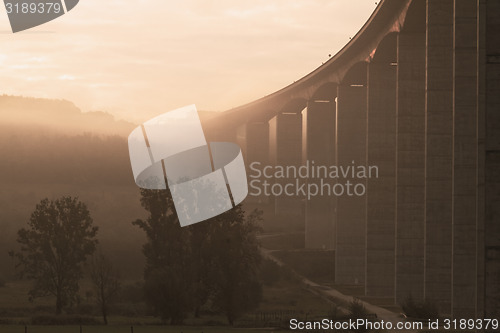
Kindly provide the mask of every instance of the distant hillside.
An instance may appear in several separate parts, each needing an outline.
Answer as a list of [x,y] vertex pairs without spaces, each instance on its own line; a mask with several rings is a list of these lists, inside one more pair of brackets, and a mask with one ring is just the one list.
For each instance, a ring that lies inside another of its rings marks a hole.
[[17,230],[26,225],[35,206],[40,200],[47,197],[53,199],[66,195],[76,196],[86,203],[96,224],[100,229],[98,236],[101,244],[125,275],[130,276],[141,276],[143,258],[141,247],[144,238],[143,233],[131,224],[132,221],[143,216],[144,212],[139,201],[139,189],[134,183],[128,155],[127,136],[136,125],[122,121],[115,121],[111,115],[103,112],[82,113],[73,103],[63,100],[52,100],[7,96],[0,96],[0,276],[10,277],[11,273],[7,251],[17,246],[15,241]]
[[105,112],[83,112],[71,102],[64,100],[54,100],[35,98],[2,95],[0,98],[0,126],[13,128],[31,128],[36,127],[38,132],[55,132],[65,134],[75,135],[86,133],[127,136],[137,126],[133,124],[125,121],[116,121],[113,116]]

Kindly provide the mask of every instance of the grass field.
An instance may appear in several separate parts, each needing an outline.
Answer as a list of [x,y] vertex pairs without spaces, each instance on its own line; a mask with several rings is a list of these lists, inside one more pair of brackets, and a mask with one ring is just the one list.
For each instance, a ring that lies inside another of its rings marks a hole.
[[[151,315],[146,308],[143,300],[136,301],[131,298],[123,299],[110,307],[109,326],[94,325],[82,326],[82,333],[130,333],[132,324],[134,328],[133,333],[154,333],[158,332],[175,333],[214,333],[237,332],[243,333],[258,332],[285,332],[266,328],[267,327],[282,327],[290,317],[302,320],[324,318],[328,316],[332,307],[331,303],[305,289],[303,285],[285,270],[263,285],[263,297],[259,307],[250,311],[235,321],[236,328],[226,326],[227,320],[223,313],[203,312],[201,317],[196,318],[190,314],[184,321],[185,326],[176,327],[165,325],[160,325],[160,319]],[[65,326],[37,326],[29,323],[42,323],[33,320],[42,316],[49,316],[53,315],[55,301],[53,297],[49,297],[37,299],[33,302],[28,302],[28,294],[33,282],[25,281],[8,281],[0,290],[0,333],[25,333],[25,322],[29,333],[79,333],[81,327],[77,325]],[[80,284],[81,307],[70,308],[67,315],[79,314],[86,318],[95,319],[97,324],[101,322],[101,318],[93,297],[85,295],[92,287],[88,279],[83,279]],[[309,256],[298,255],[300,264],[306,263],[310,260]],[[137,281],[125,280],[123,286],[132,285]],[[60,321],[65,324],[78,323],[78,321]],[[298,238],[295,233],[292,237]]]
[[[238,332],[242,333],[259,332],[280,332],[264,327],[277,327],[289,318],[305,319],[324,318],[331,308],[331,304],[306,290],[302,285],[293,279],[284,278],[269,285],[264,285],[263,298],[259,307],[236,320],[236,328],[225,326],[228,320],[222,313],[204,314],[199,318],[194,318],[191,314],[185,321],[185,326],[177,327],[167,326],[161,326],[158,318],[142,313],[128,315],[124,313],[119,313],[113,306],[109,319],[110,326],[91,325],[82,327],[82,333],[130,333],[132,324],[134,328],[134,333],[154,333],[158,332],[175,333],[213,333]],[[68,326],[39,326],[30,324],[32,318],[41,315],[53,315],[54,302],[53,298],[37,299],[33,304],[27,301],[27,292],[30,287],[30,281],[13,281],[7,283],[5,287],[0,288],[0,322],[6,325],[0,325],[0,333],[25,333],[24,323],[28,323],[28,333],[80,333],[80,327],[76,325]],[[98,312],[86,315],[98,321],[102,320]],[[240,327],[257,327],[260,329],[249,329]],[[82,290],[86,290],[84,281]]]
[[[211,327],[207,328],[199,327],[192,327],[160,326],[133,326],[133,333],[215,333],[237,332],[242,333],[271,332],[277,333],[285,331],[269,330],[262,330],[222,327]],[[27,331],[29,333],[80,333],[80,326],[28,326]],[[131,333],[132,331],[130,326],[120,325],[115,326],[88,326],[82,327],[82,333]],[[0,333],[25,333],[25,326],[9,325],[4,326],[0,326]]]

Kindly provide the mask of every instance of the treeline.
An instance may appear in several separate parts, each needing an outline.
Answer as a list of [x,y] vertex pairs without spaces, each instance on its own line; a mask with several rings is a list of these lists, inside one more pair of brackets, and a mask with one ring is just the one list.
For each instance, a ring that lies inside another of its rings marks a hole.
[[90,185],[95,184],[122,185],[134,185],[131,171],[126,138],[115,136],[100,136],[88,133],[74,136],[59,134],[40,134],[25,130],[19,130],[9,135],[0,126],[0,132],[5,133],[1,135],[0,146],[0,153],[2,157],[0,164],[0,180],[3,184],[10,183]]

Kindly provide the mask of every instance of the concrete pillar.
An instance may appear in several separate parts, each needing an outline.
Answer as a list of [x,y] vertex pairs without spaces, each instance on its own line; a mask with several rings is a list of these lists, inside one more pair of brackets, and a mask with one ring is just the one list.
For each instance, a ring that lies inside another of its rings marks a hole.
[[[310,100],[307,107],[303,112],[303,163],[309,163],[309,165],[322,166],[328,167],[335,164],[335,153],[334,149],[335,139],[335,121],[336,105],[334,100]],[[335,198],[327,193],[321,195],[315,196],[305,200],[305,248],[333,249],[335,244],[334,229],[334,210]],[[321,185],[321,178],[308,178],[308,183],[315,183],[320,189]],[[324,178],[323,182],[331,183],[328,178]]]
[[[286,112],[278,115],[269,121],[269,154],[271,164],[284,167],[291,166],[299,167],[302,162],[302,113],[287,113]],[[277,218],[284,218],[288,221],[282,221],[287,224],[290,221],[289,225],[298,223],[299,219],[303,225],[302,217],[303,217],[302,198],[295,196],[290,197],[283,193],[282,195],[274,196],[275,212]],[[276,183],[286,184],[291,182],[295,183],[296,179],[275,179]]]
[[[269,124],[267,121],[263,122],[250,122],[239,127],[237,133],[237,142],[242,150],[247,168],[247,175],[250,182],[254,179],[258,179],[258,183],[261,184],[265,180],[263,177],[257,178],[252,178],[253,173],[250,167],[251,163],[259,163],[260,165],[256,165],[257,169],[262,170],[262,167],[269,165]],[[250,187],[249,195],[245,201],[247,203],[268,205],[270,197],[263,194],[257,196],[252,194],[252,191]]]
[[[335,255],[336,259],[335,280],[336,284],[360,284],[364,285],[365,277],[366,220],[366,197],[348,196],[344,194],[337,198],[336,248]],[[366,64],[362,64],[360,76],[350,80],[346,80],[338,87],[337,102],[337,138],[336,142],[337,166],[350,166],[354,160],[354,165],[366,165]],[[364,182],[358,179],[347,179],[360,183]]]
[[377,53],[373,62],[368,65],[368,111],[367,134],[367,165],[378,167],[378,178],[368,178],[367,183],[366,262],[366,275],[365,286],[366,296],[394,298],[395,264],[395,230],[396,198],[396,75],[397,67],[395,63],[396,59],[396,35],[392,34],[385,38],[387,49],[382,50],[383,41],[376,52],[388,51],[393,59],[377,59]]
[[485,142],[486,131],[485,129],[486,99],[486,6],[486,0],[478,0],[478,80],[477,84],[478,95],[477,132],[478,148],[477,171],[477,213],[476,220],[477,224],[476,233],[477,240],[476,257],[477,290],[476,297],[476,312],[477,318],[485,318],[485,254],[485,237],[484,233],[485,229]]
[[427,22],[426,31],[427,35],[426,110],[426,172],[425,215],[426,219],[425,240],[425,297],[437,303],[441,314],[446,315],[451,315],[452,283],[452,263],[453,175],[453,8],[453,0],[427,0]]
[[485,119],[486,125],[485,148],[485,226],[485,301],[485,318],[500,318],[500,206],[500,92],[500,33],[500,1],[488,0],[486,4],[486,87],[486,112]]
[[476,318],[476,302],[472,301],[476,299],[477,291],[476,255],[477,239],[476,231],[477,225],[477,159],[478,155],[477,128],[478,107],[477,88],[478,81],[477,34],[477,0],[455,0],[454,19],[454,118],[453,183],[453,275],[452,314],[454,318]]
[[[397,195],[396,240],[396,302],[400,304],[411,295],[413,299],[421,301],[424,297],[424,240],[425,188],[425,62],[426,56],[425,39],[425,31],[420,32],[416,31],[408,32],[402,31],[398,37],[397,84]],[[421,20],[425,21],[425,12]]]
[[238,139],[241,140],[240,145],[249,164],[250,163],[256,161],[263,163],[269,163],[269,124],[266,120],[266,122],[252,122],[244,125],[244,135],[238,135]]

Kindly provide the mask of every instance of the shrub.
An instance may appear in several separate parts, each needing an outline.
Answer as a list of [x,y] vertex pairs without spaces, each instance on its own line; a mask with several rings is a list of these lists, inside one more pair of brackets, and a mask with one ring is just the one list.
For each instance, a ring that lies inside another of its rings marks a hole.
[[339,307],[338,305],[333,305],[330,309],[328,313],[328,318],[335,321],[340,319],[344,319],[346,315],[343,312]]
[[203,322],[203,326],[224,326],[225,324],[225,322],[223,321],[211,319]]
[[350,302],[348,307],[349,313],[349,317],[353,319],[362,319],[367,318],[368,314],[368,312],[363,304],[360,300],[355,298]]
[[133,317],[149,315],[150,314],[147,310],[146,305],[142,303],[115,303],[112,307],[113,313],[117,315],[128,317]]
[[411,295],[405,299],[401,305],[403,311],[407,317],[422,319],[439,319],[439,314],[437,306],[435,303],[429,300],[415,301]]
[[30,314],[26,315],[27,316],[37,314],[37,315],[46,314],[53,314],[54,310],[54,308],[53,306],[45,305],[36,305],[34,309],[35,310],[33,310],[26,312]]
[[41,316],[36,316],[31,319],[31,324],[34,325],[100,325],[101,323],[93,317],[72,315],[61,315],[57,316],[53,315],[39,315]]
[[99,312],[93,304],[79,304],[75,311],[77,314],[89,316],[100,314]]
[[[365,307],[363,303],[358,299],[354,298],[349,304],[348,309],[349,313],[348,317],[355,320],[358,319],[367,319],[368,315],[368,312]],[[362,326],[357,326],[359,327],[353,331],[359,333],[364,333],[368,331],[368,330],[364,325]]]

